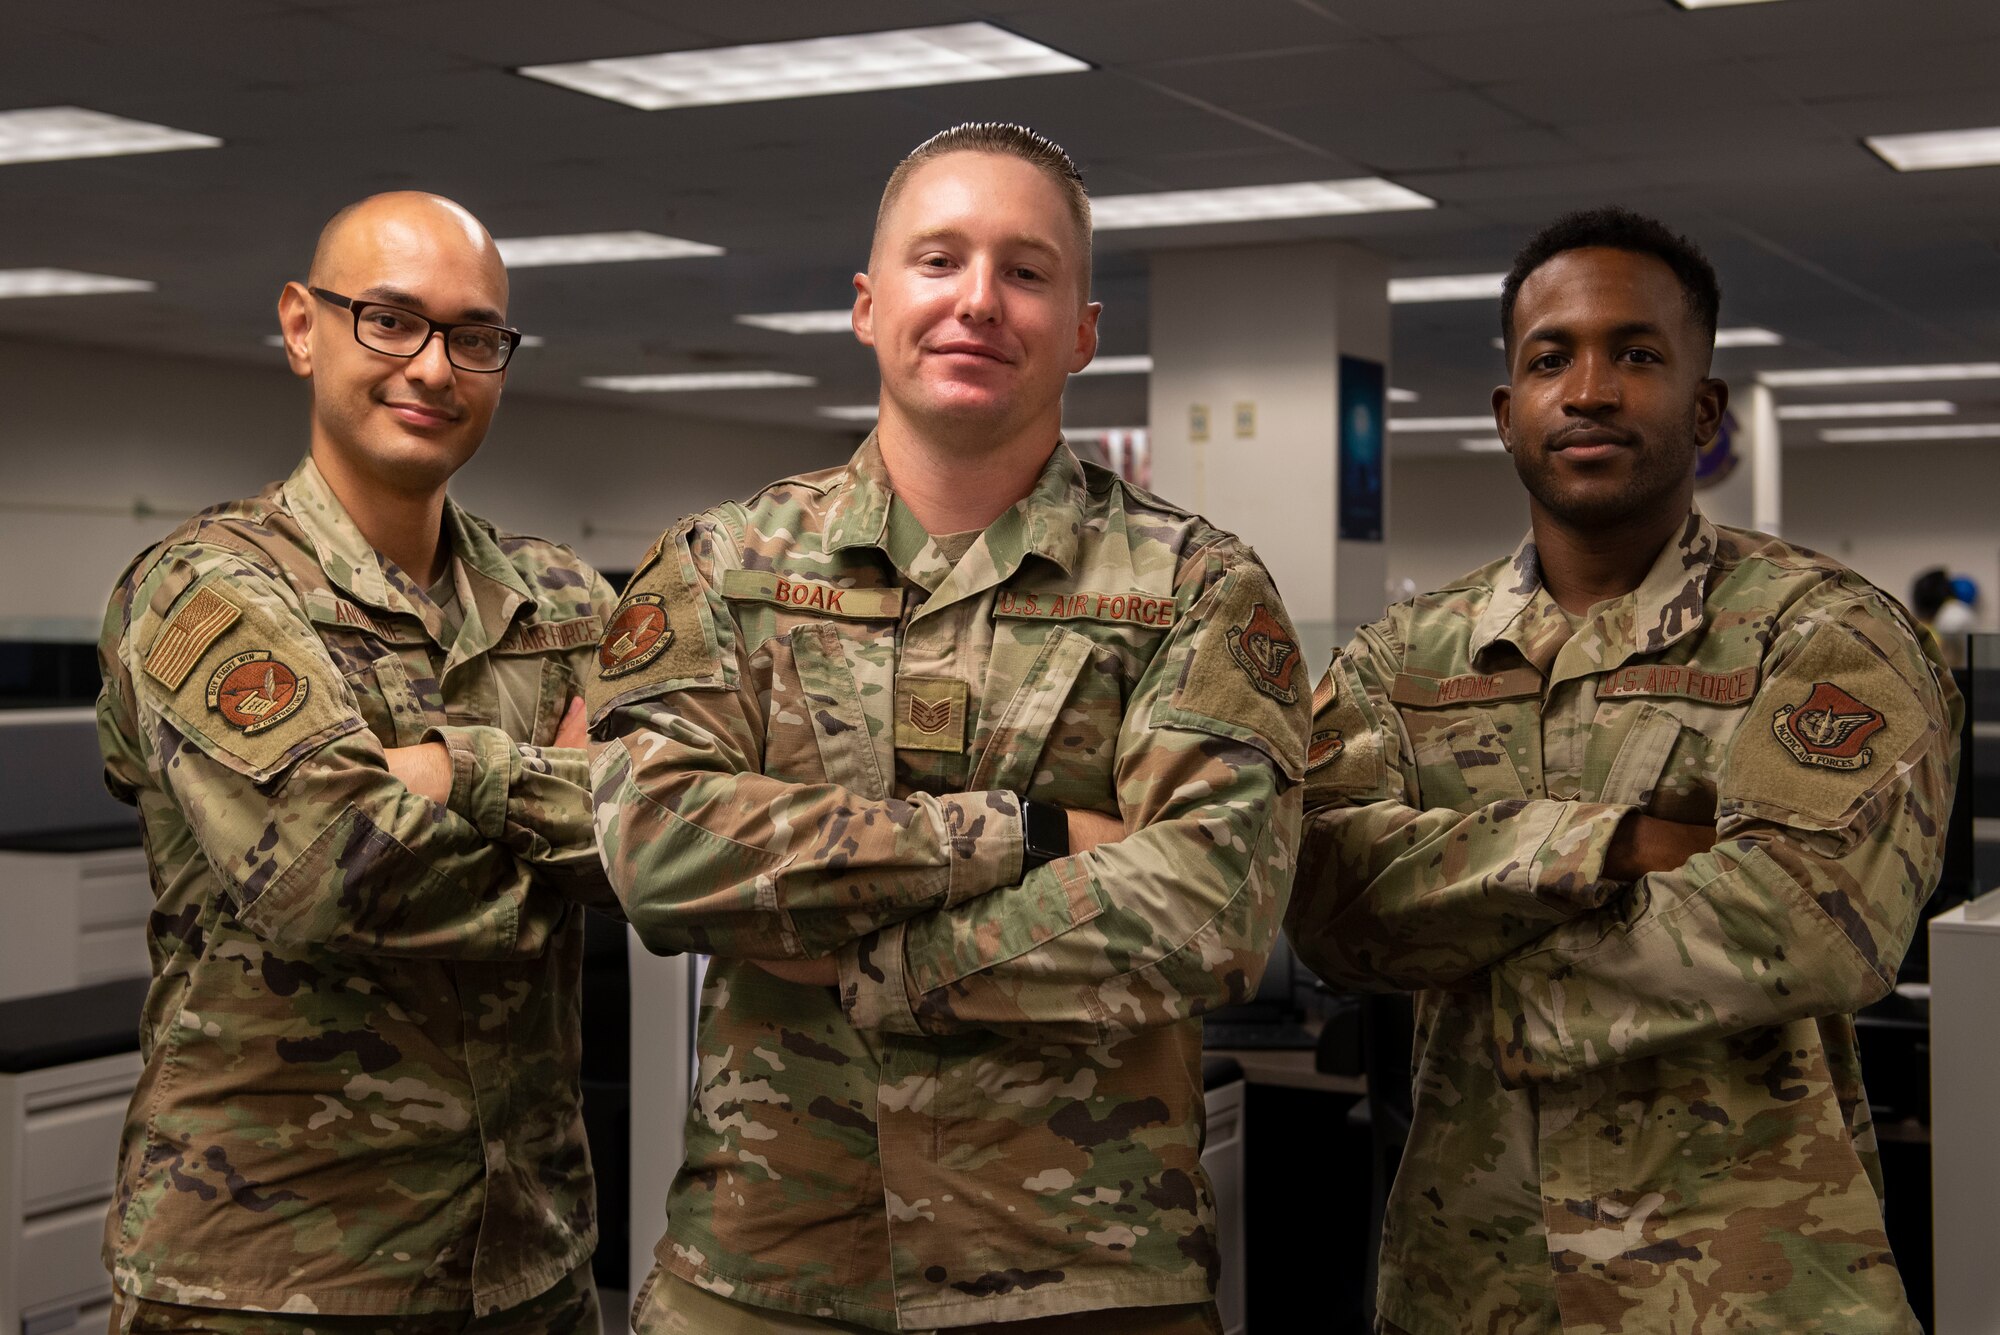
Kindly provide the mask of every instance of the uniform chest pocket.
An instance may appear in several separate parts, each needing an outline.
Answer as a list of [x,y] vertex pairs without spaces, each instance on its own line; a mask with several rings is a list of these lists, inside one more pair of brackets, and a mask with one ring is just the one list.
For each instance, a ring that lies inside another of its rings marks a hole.
[[[1644,701],[1600,707],[1593,725],[1593,742],[1612,750],[1596,798],[1601,802],[1634,805],[1651,816],[1683,823],[1708,824],[1715,820],[1717,792],[1715,778],[1722,747],[1744,711],[1703,710],[1707,729],[1690,724],[1675,705]],[[1631,717],[1619,718],[1612,710],[1631,711]]]
[[438,690],[428,671],[419,679],[398,654],[392,651],[375,659],[367,668],[348,673],[344,679],[363,720],[385,748],[417,745],[428,727],[443,720],[441,708],[434,714],[426,709],[420,683],[429,683],[432,697]]
[[538,746],[552,745],[570,700],[581,693],[575,676],[565,661],[551,655],[495,655],[488,659],[493,678],[497,719],[467,720],[474,722],[496,722],[512,739]]
[[1410,710],[1405,715],[1425,806],[1469,810],[1503,800],[1526,798],[1527,794],[1511,752],[1511,738],[1516,726],[1485,708],[1445,710]]
[[[977,765],[968,787],[974,791],[998,789],[1033,794],[1041,800],[1082,807],[1099,807],[1110,795],[1110,761],[1119,722],[1118,711],[1081,709],[1071,721],[1065,708],[1098,648],[1092,637],[1064,626],[1051,627],[1018,674],[1011,674],[1012,692],[997,689],[1009,683],[993,676],[987,681],[990,721],[982,720]],[[996,652],[995,665],[1003,664],[1006,657]]]
[[[893,707],[893,689],[872,711],[865,706],[861,679],[857,675],[847,639],[834,624],[820,622],[795,625],[781,642],[788,647],[797,682],[797,696],[789,699],[781,663],[773,662],[771,700],[767,717],[764,773],[796,780],[820,779],[846,788],[871,801],[890,797],[889,778],[894,774],[893,737],[884,715]],[[884,696],[883,684],[870,674],[870,696]]]

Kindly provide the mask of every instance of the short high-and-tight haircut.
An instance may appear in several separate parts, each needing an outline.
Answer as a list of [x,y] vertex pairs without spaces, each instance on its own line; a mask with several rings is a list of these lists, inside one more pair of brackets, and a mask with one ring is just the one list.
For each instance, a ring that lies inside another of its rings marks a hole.
[[1062,195],[1079,243],[1081,296],[1088,300],[1091,280],[1092,225],[1090,204],[1079,169],[1062,147],[1044,135],[1020,125],[1001,122],[971,122],[952,127],[929,138],[904,157],[888,178],[877,210],[876,231],[878,239],[884,218],[907,184],[909,177],[922,165],[949,154],[961,152],[990,153],[1014,157],[1037,167],[1057,186]]
[[1712,343],[1719,317],[1720,287],[1714,268],[1696,244],[1651,217],[1613,206],[1564,214],[1538,232],[1519,252],[1504,283],[1500,308],[1503,338],[1510,356],[1515,343],[1513,316],[1519,292],[1527,277],[1562,253],[1587,248],[1608,248],[1652,256],[1667,264],[1683,287],[1689,311]]

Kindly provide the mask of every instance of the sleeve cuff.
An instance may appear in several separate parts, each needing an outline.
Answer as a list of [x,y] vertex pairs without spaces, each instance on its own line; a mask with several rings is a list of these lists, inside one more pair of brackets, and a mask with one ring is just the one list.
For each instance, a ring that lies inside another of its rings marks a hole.
[[908,994],[904,951],[906,923],[899,923],[846,945],[837,952],[841,1001],[851,1024],[858,1030],[920,1036],[927,1032],[919,1023]]
[[467,820],[487,839],[499,839],[505,831],[507,803],[517,762],[516,746],[503,730],[486,726],[441,726],[427,729],[422,741],[442,743],[446,748],[452,765],[452,783],[446,806]]
[[944,907],[951,907],[1002,886],[1017,884],[1021,880],[1025,839],[1020,796],[1010,791],[996,790],[947,796],[937,799],[944,812],[950,847],[947,892]]
[[1568,903],[1579,913],[1602,907],[1621,886],[1605,877],[1605,863],[1613,839],[1622,821],[1637,808],[1627,805],[1569,801],[1555,804],[1557,810],[1530,864],[1535,896],[1547,903]]

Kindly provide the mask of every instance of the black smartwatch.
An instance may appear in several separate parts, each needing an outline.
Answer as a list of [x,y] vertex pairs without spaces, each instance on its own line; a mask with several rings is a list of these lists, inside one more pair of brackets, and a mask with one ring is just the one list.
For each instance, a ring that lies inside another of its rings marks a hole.
[[1023,874],[1049,862],[1069,855],[1070,847],[1067,814],[1060,806],[1023,799],[1021,803],[1024,844],[1022,870]]

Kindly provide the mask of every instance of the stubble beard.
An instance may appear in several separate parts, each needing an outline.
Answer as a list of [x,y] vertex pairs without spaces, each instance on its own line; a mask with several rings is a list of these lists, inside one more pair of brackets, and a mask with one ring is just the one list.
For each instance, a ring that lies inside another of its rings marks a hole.
[[1690,475],[1698,451],[1692,414],[1673,431],[1671,440],[1660,441],[1635,432],[1634,465],[1628,484],[1615,488],[1589,482],[1577,486],[1558,477],[1553,433],[1544,439],[1536,456],[1527,460],[1517,448],[1513,454],[1516,470],[1525,489],[1539,508],[1566,527],[1578,532],[1600,533],[1651,519],[1675,500]]

